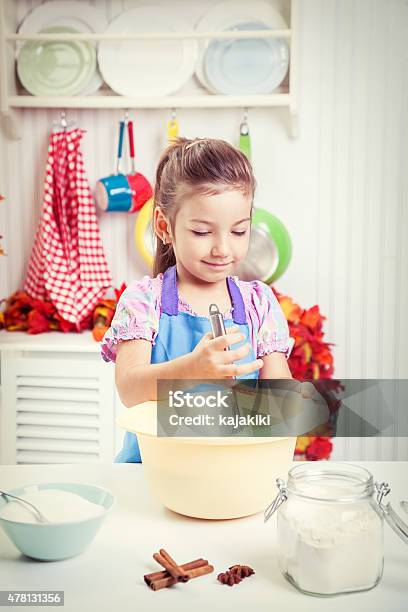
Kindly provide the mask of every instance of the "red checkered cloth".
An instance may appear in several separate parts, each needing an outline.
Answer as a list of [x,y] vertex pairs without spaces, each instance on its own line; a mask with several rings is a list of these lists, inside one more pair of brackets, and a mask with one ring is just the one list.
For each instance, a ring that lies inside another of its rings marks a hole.
[[80,129],[51,133],[49,143],[44,190],[44,198],[41,216],[28,268],[24,290],[32,297],[43,300],[48,299],[53,303],[62,318],[75,324],[80,330],[80,324],[93,310],[98,301],[112,284],[112,280],[105,257],[97,220],[95,208],[88,181],[85,174],[80,144],[84,131]]

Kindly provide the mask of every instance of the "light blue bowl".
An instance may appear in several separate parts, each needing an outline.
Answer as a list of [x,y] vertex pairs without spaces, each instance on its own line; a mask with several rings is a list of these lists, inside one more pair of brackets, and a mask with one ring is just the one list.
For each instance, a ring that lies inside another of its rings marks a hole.
[[[90,544],[99,530],[107,514],[114,504],[114,496],[107,490],[92,484],[74,483],[49,483],[36,485],[39,490],[50,489],[57,489],[76,494],[91,502],[101,505],[106,510],[96,517],[79,521],[47,524],[33,523],[25,523],[8,520],[0,517],[0,523],[11,540],[20,552],[32,558],[45,561],[66,559],[82,553]],[[25,492],[25,487],[7,491],[11,494],[21,497]],[[0,511],[8,502],[0,495]]]

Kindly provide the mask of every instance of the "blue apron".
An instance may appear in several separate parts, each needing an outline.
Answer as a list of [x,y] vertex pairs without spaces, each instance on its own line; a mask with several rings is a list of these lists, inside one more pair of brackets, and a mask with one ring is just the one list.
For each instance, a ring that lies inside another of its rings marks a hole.
[[[176,269],[175,265],[166,270],[163,277],[161,300],[161,308],[162,312],[159,322],[159,331],[152,349],[151,364],[166,362],[191,352],[206,333],[212,331],[209,318],[178,311],[178,295]],[[236,325],[245,337],[243,341],[234,345],[234,349],[239,347],[248,342],[252,346],[249,354],[235,363],[242,364],[256,360],[256,356],[251,343],[249,328],[247,323],[244,302],[239,288],[232,278],[228,277],[226,281],[232,304],[233,319],[224,319],[225,328]],[[136,434],[126,431],[124,438],[124,446],[115,459],[115,463],[141,463],[141,457]],[[258,379],[258,370],[250,374],[237,377],[239,379]]]

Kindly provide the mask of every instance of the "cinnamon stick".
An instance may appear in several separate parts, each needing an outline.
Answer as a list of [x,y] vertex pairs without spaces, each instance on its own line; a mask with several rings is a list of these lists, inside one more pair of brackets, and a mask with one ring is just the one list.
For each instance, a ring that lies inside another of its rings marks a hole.
[[169,556],[167,555],[163,556],[163,555],[159,553],[154,553],[153,557],[158,563],[164,567],[171,576],[176,579],[177,582],[186,582],[190,579],[186,571],[176,564],[174,560],[170,561],[168,560]]
[[159,554],[170,564],[175,567],[179,567],[177,563],[169,554],[165,549],[161,548],[159,551]]
[[[144,579],[147,585],[150,586],[150,583],[159,579],[170,577],[167,571],[160,571],[144,575]],[[204,565],[208,565],[208,560],[202,558],[183,564],[180,567],[184,570],[188,570],[195,569]]]
[[[157,591],[167,587],[171,586],[177,583],[177,581],[173,576],[169,576],[166,578],[162,578],[151,582],[150,587],[152,590]],[[189,579],[193,579],[210,573],[214,571],[214,566],[207,564],[190,570],[185,571],[189,575]]]

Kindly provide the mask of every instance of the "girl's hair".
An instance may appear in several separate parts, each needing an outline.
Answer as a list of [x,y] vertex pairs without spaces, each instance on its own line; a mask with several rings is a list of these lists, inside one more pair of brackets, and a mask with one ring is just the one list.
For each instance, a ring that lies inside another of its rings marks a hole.
[[[226,190],[239,190],[253,199],[256,183],[251,165],[246,156],[227,142],[222,140],[208,138],[191,140],[179,137],[175,140],[165,149],[158,163],[154,193],[154,203],[153,212],[157,205],[161,207],[171,223],[172,230],[179,203],[184,195],[195,193],[199,193],[203,195],[214,195]],[[163,245],[162,240],[158,239],[154,262],[154,277],[176,263],[175,256],[171,244]]]

